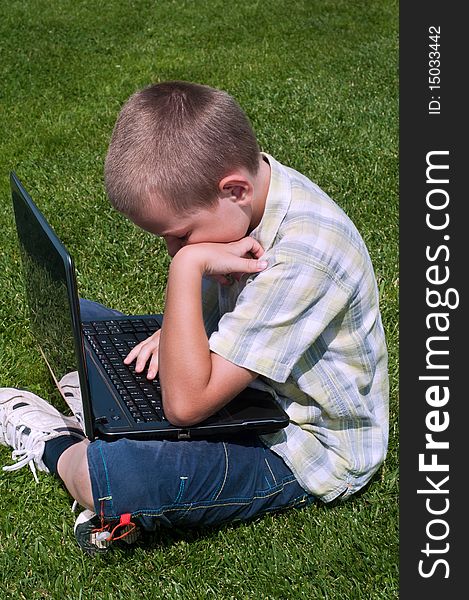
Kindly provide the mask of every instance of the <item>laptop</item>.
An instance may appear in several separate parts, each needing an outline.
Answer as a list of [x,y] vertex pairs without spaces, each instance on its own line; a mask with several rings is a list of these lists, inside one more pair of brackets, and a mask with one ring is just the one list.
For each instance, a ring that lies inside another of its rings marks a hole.
[[[165,417],[158,378],[153,381],[147,380],[145,372],[137,374],[132,365],[124,365],[123,360],[132,347],[161,327],[163,315],[137,315],[83,322],[80,317],[80,306],[76,275],[73,259],[27,192],[15,173],[11,171],[10,178],[13,206],[23,266],[26,294],[30,312],[31,328],[54,381],[66,402],[64,382],[78,380],[83,404],[83,423],[85,434],[91,441],[97,438],[112,441],[123,437],[139,439],[185,439],[233,436],[252,431],[262,434],[278,430],[288,425],[289,418],[267,389],[247,388],[218,412],[202,422],[190,427],[173,426]],[[256,380],[253,385],[263,388],[262,382]]]

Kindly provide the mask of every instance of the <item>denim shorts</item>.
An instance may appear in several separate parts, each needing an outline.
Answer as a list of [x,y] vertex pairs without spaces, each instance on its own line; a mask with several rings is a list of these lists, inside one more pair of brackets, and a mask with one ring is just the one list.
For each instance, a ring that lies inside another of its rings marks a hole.
[[[257,435],[250,433],[223,439],[171,440],[138,440],[122,439],[111,442],[96,440],[88,446],[88,459],[95,510],[110,522],[129,512],[146,530],[154,530],[160,525],[188,527],[217,525],[229,521],[248,520],[260,514],[296,506],[304,506],[315,500],[299,484],[291,471],[281,458],[263,444]],[[123,314],[89,301],[81,301],[82,320]]]
[[95,441],[88,446],[88,460],[96,513],[102,513],[106,520],[114,520],[127,513],[138,519],[145,529],[153,530],[160,525],[189,527],[217,525],[228,521],[247,520],[264,513],[295,506],[304,506],[312,501],[312,497],[305,492],[281,458],[264,446],[257,436],[252,435],[241,440],[186,440],[142,441],[123,439],[113,442]]

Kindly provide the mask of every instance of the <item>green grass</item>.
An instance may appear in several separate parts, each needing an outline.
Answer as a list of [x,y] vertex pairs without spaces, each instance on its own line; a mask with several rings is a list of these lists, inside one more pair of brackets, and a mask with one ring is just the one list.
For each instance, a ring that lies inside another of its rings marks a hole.
[[[236,97],[251,119],[263,149],[310,176],[342,206],[358,226],[370,250],[381,293],[381,307],[389,348],[391,384],[391,421],[389,453],[386,462],[365,491],[341,505],[313,507],[266,517],[248,524],[207,531],[165,532],[130,551],[118,551],[93,561],[81,553],[74,540],[70,499],[60,482],[42,472],[37,486],[28,470],[0,474],[0,599],[89,598],[100,600],[144,598],[222,599],[383,599],[398,598],[398,162],[397,3],[385,0],[263,1],[107,0],[13,0],[3,3],[0,24],[0,224],[0,386],[21,386],[47,397],[55,391],[29,333],[7,174],[14,169],[76,258],[81,294],[127,312],[162,311],[167,262],[161,243],[133,227],[109,207],[103,190],[102,167],[110,133],[121,104],[135,90],[154,81],[174,78],[197,81],[225,89]],[[8,449],[0,448],[0,464],[10,462]]]

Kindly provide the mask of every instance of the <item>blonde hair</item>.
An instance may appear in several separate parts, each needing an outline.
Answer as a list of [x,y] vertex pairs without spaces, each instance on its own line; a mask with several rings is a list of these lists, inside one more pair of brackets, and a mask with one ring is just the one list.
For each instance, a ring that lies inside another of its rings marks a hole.
[[209,208],[216,203],[219,195],[218,184],[230,171],[240,167],[246,168],[252,175],[256,174],[259,166],[260,150],[254,133],[247,117],[235,100],[226,92],[202,85],[183,81],[171,81],[151,85],[133,94],[124,105],[114,127],[105,162],[105,183],[108,197],[115,208],[128,216],[137,215],[153,196],[178,213],[190,212],[203,208]]

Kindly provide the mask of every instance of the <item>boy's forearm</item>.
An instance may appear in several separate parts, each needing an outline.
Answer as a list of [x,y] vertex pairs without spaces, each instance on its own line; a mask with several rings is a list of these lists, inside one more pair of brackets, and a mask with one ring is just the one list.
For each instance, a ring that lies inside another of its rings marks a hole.
[[174,257],[170,266],[166,296],[165,315],[159,344],[159,367],[164,407],[169,420],[176,424],[187,425],[203,420],[218,410],[256,378],[257,374],[238,366],[210,351],[203,320],[202,303],[202,276],[206,274],[214,276],[239,272],[258,272],[266,268],[267,263],[258,259],[264,251],[253,238],[244,238],[238,242],[223,244],[200,243],[183,247]]
[[202,274],[185,262],[181,265],[175,257],[169,271],[168,282],[167,286],[163,328],[161,333],[160,350],[160,375],[163,380],[174,380],[176,375],[185,378],[191,373],[197,373],[197,379],[199,383],[208,379],[210,374],[210,368],[208,342],[203,323],[201,295]]
[[163,328],[161,334],[159,354],[159,371],[165,409],[170,420],[178,420],[179,415],[171,419],[172,412],[175,416],[183,404],[185,411],[193,410],[194,419],[198,420],[199,415],[208,416],[215,410],[205,404],[206,389],[210,381],[212,365],[208,341],[204,326],[201,300],[202,272],[197,262],[181,255],[174,258],[171,264],[168,280]]

